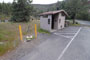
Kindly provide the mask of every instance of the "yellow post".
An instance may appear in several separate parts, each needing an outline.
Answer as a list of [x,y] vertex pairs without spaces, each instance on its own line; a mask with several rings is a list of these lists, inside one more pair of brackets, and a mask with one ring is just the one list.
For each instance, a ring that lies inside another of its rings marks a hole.
[[35,38],[37,38],[37,25],[35,23]]
[[22,30],[21,25],[19,25],[19,29],[20,35],[20,39],[23,43],[23,39]]

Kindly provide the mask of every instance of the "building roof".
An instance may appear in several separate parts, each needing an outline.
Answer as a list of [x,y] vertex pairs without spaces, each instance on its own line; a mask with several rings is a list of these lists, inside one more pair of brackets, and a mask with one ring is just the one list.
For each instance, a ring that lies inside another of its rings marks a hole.
[[57,11],[52,11],[41,13],[40,16],[45,15],[51,15],[63,12],[66,16],[68,16],[67,12],[63,10],[59,10]]

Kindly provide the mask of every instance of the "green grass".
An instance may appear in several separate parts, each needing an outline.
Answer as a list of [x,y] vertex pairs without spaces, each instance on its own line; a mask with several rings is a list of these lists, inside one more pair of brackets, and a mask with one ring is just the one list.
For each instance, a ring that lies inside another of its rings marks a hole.
[[0,56],[1,56],[9,51],[13,50],[13,49],[20,43],[16,42],[11,41],[13,42],[9,41],[7,42],[3,43],[5,44],[0,45]]
[[17,32],[18,34],[16,26],[9,23],[0,23],[0,42],[3,42],[5,44],[0,44],[0,56],[1,56],[7,52],[14,49],[18,44],[18,40],[19,42],[18,37],[18,36]]
[[11,17],[12,16],[1,14],[0,15],[0,20],[9,20]]
[[[20,42],[19,31],[19,30],[18,26],[21,25],[22,27],[23,36],[24,35],[30,35],[34,34],[34,24],[37,24],[37,29],[40,25],[40,21],[34,21],[36,20],[26,23],[0,23],[0,42],[3,42],[5,44],[0,44],[0,56],[1,56],[8,52],[9,51],[13,50],[13,48],[14,50],[16,46],[17,47]],[[27,32],[28,28],[29,25],[30,27],[29,28],[29,32]],[[34,40],[34,37],[33,38]]]
[[46,30],[40,29],[39,27],[38,32],[41,33],[45,33],[50,34],[50,32]]
[[69,20],[70,24],[70,26],[80,26],[80,25],[77,21],[74,25],[73,23],[73,20]]
[[80,24],[72,24],[71,22],[70,26],[80,26]]

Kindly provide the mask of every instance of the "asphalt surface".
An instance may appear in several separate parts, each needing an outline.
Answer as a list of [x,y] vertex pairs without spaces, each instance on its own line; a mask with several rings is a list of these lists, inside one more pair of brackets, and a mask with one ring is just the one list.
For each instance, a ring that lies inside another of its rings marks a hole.
[[30,53],[24,57],[19,60],[90,60],[90,28],[86,27],[67,27],[67,28],[60,30],[57,31],[51,34],[51,37],[50,35],[46,41],[41,43],[41,44],[36,46],[35,49],[33,49],[31,53]]
[[85,25],[90,25],[90,21],[79,20],[75,20],[79,23]]
[[90,60],[90,28],[84,27],[84,29],[83,27],[77,36],[71,44],[64,55],[63,56],[61,60]]

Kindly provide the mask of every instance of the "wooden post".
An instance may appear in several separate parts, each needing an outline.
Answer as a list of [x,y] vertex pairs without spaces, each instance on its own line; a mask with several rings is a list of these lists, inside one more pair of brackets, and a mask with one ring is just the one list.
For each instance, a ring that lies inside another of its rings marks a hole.
[[37,38],[37,25],[35,23],[35,38]]
[[22,30],[21,25],[19,25],[19,29],[20,35],[20,39],[23,43],[23,39]]

